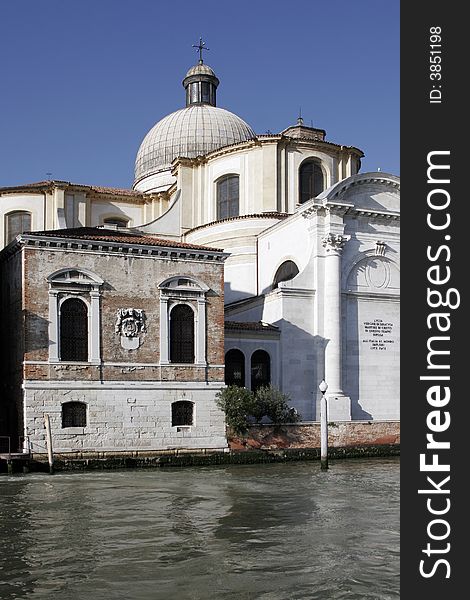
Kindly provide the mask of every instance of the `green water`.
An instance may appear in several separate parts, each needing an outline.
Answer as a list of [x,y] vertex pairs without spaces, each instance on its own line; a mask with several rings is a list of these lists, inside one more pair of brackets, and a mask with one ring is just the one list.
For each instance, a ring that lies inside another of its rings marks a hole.
[[0,476],[0,599],[89,600],[253,599],[384,600],[399,598],[399,462],[397,458],[334,461],[329,472],[320,472],[319,462],[129,471]]

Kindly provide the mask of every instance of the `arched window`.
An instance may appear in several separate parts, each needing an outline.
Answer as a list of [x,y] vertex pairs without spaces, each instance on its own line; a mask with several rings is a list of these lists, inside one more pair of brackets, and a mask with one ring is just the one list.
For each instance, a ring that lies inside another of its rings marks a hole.
[[239,175],[230,175],[220,179],[217,183],[217,219],[219,220],[240,215],[239,214]]
[[267,386],[271,383],[271,379],[270,356],[265,350],[256,350],[251,357],[251,390],[255,391],[260,387]]
[[177,401],[172,404],[172,426],[189,426],[193,424],[193,403],[190,401]]
[[170,317],[170,362],[177,363],[194,363],[194,313],[190,306],[183,304],[178,304],[171,310]]
[[241,387],[245,387],[245,357],[242,351],[235,349],[231,349],[226,353],[225,360],[225,381],[226,385],[235,385]]
[[86,404],[82,402],[67,402],[62,405],[62,428],[71,427],[86,427]]
[[308,160],[303,162],[299,171],[299,202],[302,204],[319,195],[324,189],[324,176],[319,162],[315,160]]
[[114,226],[118,228],[127,228],[128,226],[129,220],[125,218],[117,217],[110,217],[104,219],[103,222],[104,225],[110,225]]
[[10,243],[16,236],[24,232],[27,232],[31,230],[31,213],[26,211],[14,211],[6,215],[5,238],[6,244]]
[[88,361],[88,312],[86,304],[81,300],[77,298],[69,298],[62,303],[60,309],[60,359],[64,361]]
[[283,263],[278,268],[274,277],[273,285],[273,289],[277,288],[279,283],[283,281],[287,281],[292,279],[300,272],[297,266],[292,260],[288,260]]

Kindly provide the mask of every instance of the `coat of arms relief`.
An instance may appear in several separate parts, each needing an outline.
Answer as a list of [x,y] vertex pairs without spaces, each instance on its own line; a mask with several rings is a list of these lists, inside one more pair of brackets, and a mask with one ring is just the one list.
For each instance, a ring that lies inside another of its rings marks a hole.
[[140,334],[146,333],[146,317],[143,309],[127,308],[122,308],[117,311],[115,327],[115,333],[120,335],[120,342],[122,347],[128,350],[137,349],[140,344]]

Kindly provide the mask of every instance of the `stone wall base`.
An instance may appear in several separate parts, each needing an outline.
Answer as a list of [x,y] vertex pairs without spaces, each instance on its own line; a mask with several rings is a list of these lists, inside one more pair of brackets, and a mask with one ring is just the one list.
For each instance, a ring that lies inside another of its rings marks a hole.
[[[243,451],[257,449],[291,449],[320,448],[320,422],[289,424],[280,426],[266,425],[253,425],[245,435],[236,435],[229,433],[228,440],[230,449]],[[338,421],[328,423],[328,448],[338,448],[396,445],[400,445],[400,421]]]
[[[76,453],[65,453],[54,456],[54,464],[53,471],[80,471],[137,468],[163,468],[226,465],[237,464],[275,463],[314,460],[320,460],[320,448],[292,449],[260,450],[224,450],[216,451],[212,449],[202,450],[173,450],[152,452]],[[329,459],[364,458],[399,456],[399,446],[395,444],[391,445],[380,445],[358,446],[330,448]],[[12,472],[31,472],[36,471],[49,472],[49,466],[46,458],[41,453],[23,461],[14,461]],[[0,472],[6,472],[6,464],[2,465],[0,460]]]

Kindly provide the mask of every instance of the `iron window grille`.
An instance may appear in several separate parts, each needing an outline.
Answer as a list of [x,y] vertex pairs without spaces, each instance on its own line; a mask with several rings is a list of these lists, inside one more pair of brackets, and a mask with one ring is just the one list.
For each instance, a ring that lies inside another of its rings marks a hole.
[[189,426],[193,425],[193,403],[190,401],[177,401],[172,404],[172,426]]
[[88,313],[86,304],[82,300],[75,298],[71,298],[64,301],[61,306],[60,315],[60,359],[66,361],[80,361],[84,362],[88,361]]
[[190,306],[183,304],[179,304],[172,309],[170,316],[170,362],[177,363],[194,363],[194,313]]
[[252,391],[256,391],[258,388],[270,385],[271,381],[270,356],[265,350],[258,350],[253,353],[251,360],[251,387]]
[[226,353],[225,362],[225,381],[226,385],[235,385],[239,387],[245,387],[245,357],[242,351],[235,349],[231,349]]
[[62,428],[73,427],[86,427],[86,404],[82,402],[67,402],[62,405]]

